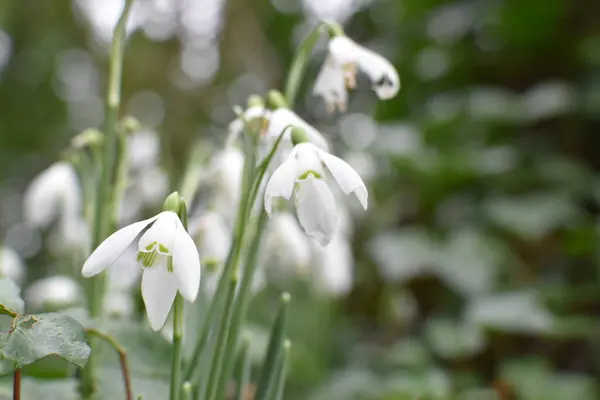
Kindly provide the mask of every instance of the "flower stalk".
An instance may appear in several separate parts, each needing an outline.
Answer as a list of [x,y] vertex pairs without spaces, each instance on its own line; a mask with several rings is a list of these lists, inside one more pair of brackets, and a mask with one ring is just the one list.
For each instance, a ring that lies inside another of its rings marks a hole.
[[[133,4],[133,0],[126,0],[120,17],[115,28],[110,53],[108,87],[103,128],[105,136],[103,146],[102,162],[98,187],[94,217],[93,247],[97,246],[110,234],[110,225],[113,214],[111,210],[113,204],[111,190],[112,184],[111,180],[116,176],[117,140],[118,140],[117,123],[120,105],[120,97],[124,48],[127,21]],[[88,291],[88,305],[91,319],[101,318],[105,283],[105,275],[97,275],[91,282]],[[95,390],[94,376],[95,372],[95,355],[97,348],[96,340],[91,340],[90,345],[92,350],[90,358],[83,372],[81,390],[82,395],[88,399]]]

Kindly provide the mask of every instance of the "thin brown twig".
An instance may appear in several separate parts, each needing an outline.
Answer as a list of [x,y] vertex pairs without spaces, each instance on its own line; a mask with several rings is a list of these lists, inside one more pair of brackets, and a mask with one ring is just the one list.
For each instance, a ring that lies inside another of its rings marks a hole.
[[13,400],[20,400],[21,398],[21,369],[17,369],[14,371],[13,380]]
[[118,353],[125,387],[126,400],[133,400],[133,396],[130,375],[128,367],[126,351],[115,339],[108,335],[97,330],[92,328],[86,329],[86,334],[96,336],[102,339],[106,342]]

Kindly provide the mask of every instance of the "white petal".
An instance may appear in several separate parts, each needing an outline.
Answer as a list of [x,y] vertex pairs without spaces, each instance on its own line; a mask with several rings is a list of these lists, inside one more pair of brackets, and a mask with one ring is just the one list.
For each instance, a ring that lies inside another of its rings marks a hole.
[[[291,110],[284,108],[280,108],[272,112],[270,123],[267,132],[267,137],[274,141],[284,130],[288,125],[296,126],[302,128],[306,133],[310,142],[324,150],[328,150],[329,146],[326,140],[316,129],[306,122]],[[290,129],[288,127],[285,139],[289,141],[292,139],[289,136]]]
[[20,257],[16,251],[9,247],[3,246],[0,245],[0,277],[6,277],[14,281],[17,285],[21,286],[25,277],[25,267]]
[[327,245],[330,241],[334,233],[337,222],[337,211],[334,197],[327,185],[322,179],[318,179],[310,174],[307,178],[298,182],[298,188],[295,194],[295,200],[299,221],[307,235],[314,238],[323,246]]
[[[140,251],[150,251],[149,247],[153,244],[161,244],[167,248],[167,254],[172,255],[173,253],[173,245],[179,221],[177,214],[171,211],[165,211],[158,214],[156,221],[144,234],[139,241],[138,247]],[[154,248],[161,253],[157,247]]]
[[394,97],[398,92],[400,88],[400,79],[397,71],[393,65],[384,57],[372,51],[357,44],[347,37],[339,36],[331,39],[328,46],[330,55],[336,63],[343,65],[357,64],[361,70],[367,74],[373,83],[373,88],[380,99],[388,99]]
[[268,214],[271,215],[272,209],[272,197],[282,197],[289,201],[293,191],[297,173],[297,167],[294,153],[292,153],[274,172],[269,180],[265,190],[264,207]]
[[328,107],[330,112],[334,111],[337,106],[342,112],[346,110],[348,95],[345,83],[343,67],[339,64],[336,64],[332,59],[328,58],[323,65],[316,79],[313,90],[313,94],[321,96],[324,100]]
[[366,187],[360,176],[358,174],[351,166],[341,159],[331,154],[319,150],[319,155],[321,159],[336,180],[343,192],[348,196],[353,191],[364,209],[367,209],[368,193]]
[[339,234],[336,234],[329,245],[320,249],[315,246],[317,251],[317,262],[315,274],[318,280],[317,285],[319,286],[329,294],[336,296],[341,296],[346,294],[351,290],[353,283],[353,274],[354,260],[350,245],[347,240]]
[[134,223],[123,228],[114,233],[101,243],[87,259],[82,269],[82,275],[85,277],[93,276],[101,272],[107,267],[114,263],[140,233],[144,229],[150,224],[159,218],[162,213],[148,219]]
[[179,220],[177,230],[175,236],[173,253],[173,271],[179,283],[179,289],[184,298],[190,302],[194,302],[197,296],[200,284],[200,261],[198,251],[194,242],[184,228]]
[[321,161],[320,154],[321,150],[316,146],[308,142],[303,143],[300,143],[294,147],[294,152],[297,165],[297,175],[300,176],[309,171],[314,171],[321,175],[325,173]]
[[[160,330],[164,324],[166,320],[176,295],[178,288],[178,281],[174,274],[168,272],[165,263],[152,268],[145,268],[143,272],[141,290],[147,313],[151,326],[154,331]],[[166,257],[161,257],[166,261]]]

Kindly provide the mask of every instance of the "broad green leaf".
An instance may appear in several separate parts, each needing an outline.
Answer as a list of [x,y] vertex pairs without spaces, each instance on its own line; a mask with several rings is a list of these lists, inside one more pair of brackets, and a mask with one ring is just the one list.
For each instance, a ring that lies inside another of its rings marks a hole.
[[430,345],[435,353],[444,358],[457,358],[473,356],[483,350],[486,343],[485,336],[479,327],[473,325],[447,319],[436,318],[438,319],[430,319],[425,328],[425,336]]
[[20,295],[20,290],[12,280],[5,278],[0,278],[0,314],[6,314],[11,315],[18,314],[22,314],[24,310],[24,302]]
[[85,340],[85,333],[83,327],[72,318],[66,315],[57,313],[41,314],[16,317],[13,328],[6,334],[0,336],[0,355],[6,360],[12,361],[14,368],[21,368],[49,355],[56,355],[80,367],[85,366],[91,350]]

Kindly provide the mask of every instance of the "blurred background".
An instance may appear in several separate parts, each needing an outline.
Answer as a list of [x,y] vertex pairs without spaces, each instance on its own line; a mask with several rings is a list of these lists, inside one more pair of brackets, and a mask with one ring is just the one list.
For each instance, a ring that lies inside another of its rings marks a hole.
[[[155,212],[167,192],[178,187],[192,146],[201,139],[208,149],[222,148],[235,105],[245,105],[248,96],[282,86],[296,47],[320,19],[332,18],[342,23],[349,37],[391,59],[400,73],[403,88],[394,100],[380,102],[363,76],[350,96],[347,114],[328,115],[322,101],[312,95],[312,85],[325,55],[326,39],[321,40],[310,62],[296,111],[330,138],[336,153],[356,168],[369,187],[370,203],[366,214],[349,201],[347,209],[351,250],[339,249],[326,257],[325,276],[295,268],[271,266],[264,287],[252,304],[251,330],[260,362],[278,293],[287,289],[294,297],[289,329],[294,350],[285,399],[328,399],[591,400],[600,398],[600,173],[600,140],[600,2],[588,0],[470,0],[136,0],[124,62],[122,112],[141,121],[140,143],[131,150],[143,166],[124,207],[124,221]],[[27,267],[23,284],[32,307],[41,288],[30,285],[40,278],[79,270],[78,262],[65,269],[65,256],[56,254],[47,230],[35,229],[24,222],[22,196],[30,180],[62,157],[76,133],[102,124],[108,48],[112,29],[123,4],[120,0],[14,1],[0,1],[0,231],[4,246],[13,250]],[[81,290],[69,283],[58,295]]]

